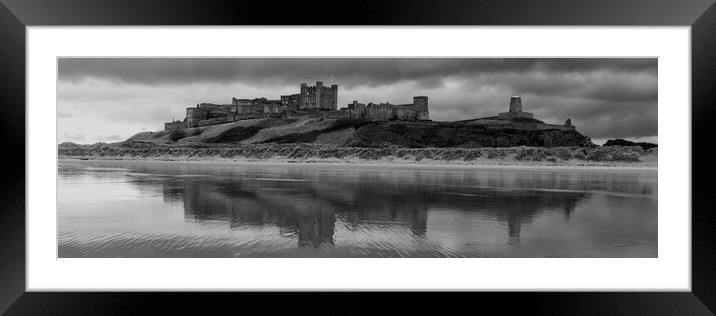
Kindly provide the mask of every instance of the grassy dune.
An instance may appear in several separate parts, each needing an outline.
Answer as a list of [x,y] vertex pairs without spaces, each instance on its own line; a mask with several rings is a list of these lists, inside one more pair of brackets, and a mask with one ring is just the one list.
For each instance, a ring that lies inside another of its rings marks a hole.
[[[249,120],[243,120],[234,122],[180,130],[151,132],[141,132],[127,139],[128,142],[171,143],[178,142],[228,143],[240,142],[253,137],[261,131],[274,129],[295,124],[299,120],[289,119],[253,119]],[[309,120],[303,120],[299,123],[304,123]]]
[[495,129],[455,122],[373,122],[351,119],[328,119],[300,117],[287,119],[256,119],[174,131],[144,132],[133,136],[125,142],[107,144],[79,145],[71,143],[59,144],[59,154],[61,158],[106,159],[197,160],[250,160],[298,162],[326,161],[331,162],[390,162],[413,163],[547,165],[624,165],[657,166],[657,148],[646,149],[639,146],[596,146],[586,137],[575,131]]
[[423,163],[472,164],[560,165],[627,165],[656,167],[658,158],[657,148],[645,150],[640,147],[566,147],[546,148],[524,147],[494,148],[401,148],[392,146],[379,148],[340,147],[321,144],[228,144],[186,143],[163,144],[159,143],[122,142],[121,143],[84,145],[64,143],[59,146],[59,158],[107,159],[191,160],[251,160],[297,162],[358,162],[363,161]]

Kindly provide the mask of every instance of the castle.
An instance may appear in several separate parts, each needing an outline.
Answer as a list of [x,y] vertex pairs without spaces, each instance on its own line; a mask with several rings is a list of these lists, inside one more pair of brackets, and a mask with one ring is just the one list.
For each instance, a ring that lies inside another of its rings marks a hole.
[[333,84],[329,87],[324,86],[322,81],[317,81],[315,86],[309,86],[305,83],[300,83],[300,92],[296,94],[281,95],[279,99],[256,98],[252,99],[242,99],[232,98],[231,104],[201,103],[186,109],[186,116],[184,120],[175,120],[165,123],[165,130],[174,130],[211,125],[248,119],[267,118],[285,118],[295,116],[317,116],[327,118],[351,118],[375,121],[402,120],[429,120],[428,101],[427,96],[415,96],[411,104],[370,103],[365,104],[354,101],[343,108],[337,110],[338,96],[338,86]]
[[[243,99],[232,98],[231,104],[200,103],[194,107],[187,108],[185,119],[165,123],[165,131],[205,126],[249,119],[270,118],[306,117],[317,117],[335,119],[348,118],[372,121],[424,121],[419,124],[429,124],[428,98],[427,96],[414,96],[411,104],[371,103],[366,104],[354,101],[345,107],[337,109],[338,86],[333,84],[329,87],[324,86],[321,81],[317,81],[315,86],[309,86],[305,83],[300,83],[300,92],[296,94],[281,95],[279,99],[269,99],[265,98]],[[455,122],[468,125],[480,125],[490,129],[506,129],[537,130],[556,129],[566,131],[576,129],[568,118],[564,125],[548,124],[534,118],[532,113],[522,111],[521,96],[511,96],[508,112],[500,113],[496,116],[464,120]]]

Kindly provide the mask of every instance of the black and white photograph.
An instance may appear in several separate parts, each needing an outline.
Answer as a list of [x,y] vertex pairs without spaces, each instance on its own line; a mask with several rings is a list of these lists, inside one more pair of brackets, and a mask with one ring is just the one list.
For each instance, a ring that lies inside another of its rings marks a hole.
[[119,58],[61,57],[57,59],[57,257],[62,258],[231,258],[235,257],[270,258],[658,258],[658,58],[526,58],[238,57],[127,57]]
[[[349,3],[347,10],[332,3],[217,1],[0,0],[2,132],[5,150],[0,277],[0,311],[3,315],[220,314],[228,310],[293,313],[311,300],[317,313],[457,314],[465,310],[509,310],[512,314],[594,315],[713,315],[716,306],[713,193],[709,146],[716,101],[716,0],[538,1],[374,1]],[[420,298],[417,304],[398,304],[395,295]]]

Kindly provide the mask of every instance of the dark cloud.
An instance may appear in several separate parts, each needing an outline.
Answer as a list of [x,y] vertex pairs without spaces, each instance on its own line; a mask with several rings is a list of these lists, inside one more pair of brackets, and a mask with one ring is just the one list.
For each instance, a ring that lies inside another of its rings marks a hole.
[[242,81],[263,84],[292,84],[298,81],[328,80],[332,75],[347,87],[358,85],[366,85],[371,86],[389,84],[404,80],[414,80],[433,84],[443,78],[450,76],[470,76],[489,73],[522,73],[534,71],[546,73],[587,72],[602,70],[621,72],[632,72],[637,71],[656,72],[656,59],[615,58],[609,59],[577,58],[567,59],[505,58],[348,58],[61,58],[58,62],[60,80],[79,80],[89,77],[101,78],[141,84],[157,84]]
[[91,113],[96,116],[105,113],[116,122],[133,122],[161,126],[161,122],[183,114],[183,108],[201,102],[227,103],[232,96],[277,98],[280,94],[297,92],[299,83],[321,80],[327,83],[333,79],[339,86],[339,103],[345,104],[353,100],[365,102],[409,102],[413,95],[429,95],[431,107],[431,118],[438,120],[454,120],[495,114],[506,110],[510,95],[522,95],[525,111],[533,112],[545,121],[558,122],[570,117],[581,132],[596,138],[656,136],[657,130],[657,59],[653,58],[62,58],[58,60],[59,74],[58,99],[73,106],[72,111],[65,110],[57,113]]

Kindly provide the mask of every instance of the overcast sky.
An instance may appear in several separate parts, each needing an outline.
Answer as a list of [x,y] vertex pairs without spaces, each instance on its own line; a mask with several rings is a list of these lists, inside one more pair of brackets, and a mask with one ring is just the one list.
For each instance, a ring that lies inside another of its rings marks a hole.
[[203,102],[229,104],[232,97],[243,98],[264,97],[277,100],[281,94],[298,93],[301,81],[313,85],[318,81],[338,84],[339,108],[355,100],[365,103],[371,102],[410,103],[415,95],[429,96],[430,119],[441,121],[493,116],[508,109],[510,95],[522,96],[523,111],[533,112],[537,118],[547,122],[562,124],[569,117],[579,131],[600,143],[609,138],[624,138],[657,142],[657,59],[571,58],[567,59],[426,58],[131,58],[63,58],[58,61],[59,80],[57,89],[58,142],[70,141],[78,143],[111,142],[123,140],[138,132],[162,130],[164,121],[184,118],[186,108]]

